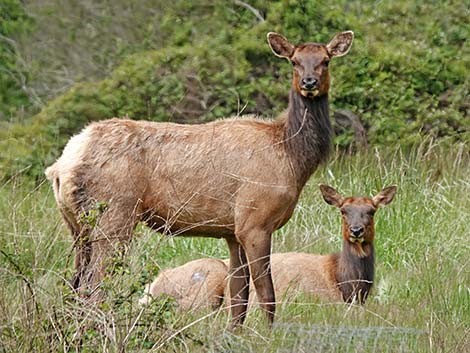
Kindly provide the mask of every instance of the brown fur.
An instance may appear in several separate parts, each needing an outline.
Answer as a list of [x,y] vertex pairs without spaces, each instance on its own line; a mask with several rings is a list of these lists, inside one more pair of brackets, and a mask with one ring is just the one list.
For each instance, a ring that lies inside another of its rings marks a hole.
[[[391,202],[396,191],[394,186],[386,188],[373,198],[359,197],[344,198],[331,188],[322,184],[321,188],[325,201],[342,209],[342,227],[343,247],[342,252],[328,255],[320,255],[294,252],[275,254],[271,254],[272,273],[276,296],[280,298],[288,298],[300,292],[314,295],[322,299],[335,301],[342,300],[348,302],[357,301],[362,304],[366,299],[373,283],[374,277],[374,248],[373,243],[375,234],[373,217],[377,208]],[[364,230],[361,236],[362,242],[352,241],[350,231],[352,223],[363,226]],[[343,212],[343,207],[349,207],[348,212]]]
[[[228,119],[200,125],[186,125],[114,119],[93,123],[69,141],[58,161],[46,170],[46,175],[52,182],[58,206],[74,237],[77,250],[74,286],[83,293],[91,291],[91,301],[97,301],[102,294],[99,287],[113,253],[129,241],[136,223],[142,220],[159,232],[175,235],[223,237],[227,239],[231,256],[231,275],[230,286],[234,324],[241,324],[244,320],[248,298],[247,284],[251,272],[257,293],[271,323],[274,316],[274,291],[270,273],[269,258],[272,232],[286,223],[293,211],[305,182],[318,165],[327,158],[331,140],[327,92],[303,94],[292,87],[288,111],[274,121],[263,121],[250,117],[242,119]],[[311,55],[324,57],[328,46],[309,44],[302,46],[306,52],[299,60],[305,60],[304,66],[322,64],[316,59],[309,60]],[[92,214],[98,201],[108,206],[98,215],[96,228],[81,221],[83,215]],[[282,36],[270,33],[268,38],[281,38],[279,44],[286,40]],[[346,53],[348,48],[334,55],[340,56]],[[348,37],[352,40],[352,32],[343,32]],[[308,72],[313,72],[319,68],[311,67]],[[274,52],[282,57],[284,52]]]
[[364,303],[373,284],[374,278],[374,247],[373,242],[375,237],[374,222],[374,215],[379,206],[383,206],[388,204],[392,201],[396,191],[396,186],[384,188],[381,192],[372,198],[360,197],[354,197],[344,198],[334,189],[326,185],[321,185],[320,187],[324,200],[328,203],[339,208],[342,215],[342,226],[343,248],[341,253],[330,255],[330,266],[324,270],[335,274],[335,283],[344,301],[351,302],[356,300],[361,303]]
[[[362,222],[369,225],[361,236],[365,240],[359,244],[350,240],[350,225],[348,215],[343,215],[342,229],[343,243],[343,249],[341,253],[322,255],[292,252],[271,254],[271,260],[272,273],[276,297],[287,301],[299,293],[313,295],[323,300],[352,302],[357,301],[363,305],[368,295],[374,281],[374,241],[373,214],[380,205],[385,205],[391,202],[396,191],[396,187],[386,188],[373,199],[367,198],[352,197],[344,199],[333,189],[323,185],[321,190],[326,201],[340,207],[347,205],[353,209],[348,212],[357,212],[364,219]],[[175,281],[179,278],[189,278],[194,271],[191,263],[174,269],[175,276],[172,271],[171,281]],[[165,289],[170,287],[161,275],[151,284],[155,291],[159,293],[163,292],[173,296],[172,291]],[[212,271],[212,259],[200,259],[198,263],[199,267],[198,271],[202,271],[210,276]],[[223,286],[226,280],[225,276],[219,275],[216,280],[209,282],[213,287],[219,289]],[[186,279],[177,284],[183,287],[182,292],[190,292],[192,286]],[[187,301],[192,302],[197,302],[197,298],[188,294]],[[214,302],[220,297],[220,293],[218,296],[214,295],[206,300]],[[256,295],[250,296],[252,305],[257,299]],[[215,293],[215,290],[209,290],[200,295],[205,299],[204,295],[209,292]],[[228,265],[229,261],[225,259],[224,263]]]
[[[291,252],[289,253],[276,253],[271,255],[272,273],[276,297],[281,301],[289,301],[299,293],[303,293],[315,296],[323,300],[336,301],[341,301],[341,295],[336,285],[335,271],[336,265],[336,257],[332,255],[322,255],[305,253]],[[254,297],[253,302],[259,300]]]

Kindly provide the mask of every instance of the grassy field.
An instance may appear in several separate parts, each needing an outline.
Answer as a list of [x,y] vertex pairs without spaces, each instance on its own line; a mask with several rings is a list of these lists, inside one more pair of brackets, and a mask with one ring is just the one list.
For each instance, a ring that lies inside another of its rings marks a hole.
[[322,201],[317,185],[326,182],[346,195],[359,194],[372,195],[386,185],[397,184],[400,190],[392,204],[379,211],[376,217],[377,279],[374,292],[364,307],[319,302],[301,295],[293,302],[279,304],[274,329],[268,329],[261,311],[253,309],[242,332],[233,333],[226,329],[229,318],[226,311],[179,313],[171,300],[156,301],[145,309],[136,305],[144,287],[161,269],[181,264],[200,257],[228,257],[224,240],[185,238],[165,238],[140,226],[125,258],[116,260],[114,274],[105,280],[106,300],[99,308],[84,307],[73,295],[66,281],[71,277],[73,258],[71,239],[59,216],[50,187],[45,183],[35,186],[18,176],[0,187],[0,352],[75,352],[80,343],[84,352],[376,352],[470,352],[470,239],[468,229],[470,218],[470,161],[468,146],[458,145],[443,147],[429,141],[411,150],[383,149],[346,157],[337,152],[330,162],[313,176],[304,191],[296,211],[288,224],[273,236],[273,250],[277,252],[294,251],[325,253],[340,250],[340,213]]

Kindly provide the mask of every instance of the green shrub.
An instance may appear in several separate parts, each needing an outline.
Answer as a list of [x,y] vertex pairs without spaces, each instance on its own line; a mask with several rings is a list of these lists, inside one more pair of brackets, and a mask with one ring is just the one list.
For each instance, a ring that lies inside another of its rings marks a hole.
[[[10,176],[23,169],[35,177],[42,177],[42,170],[56,158],[69,137],[91,121],[117,116],[158,121],[199,122],[232,115],[250,113],[274,116],[287,106],[291,66],[270,53],[265,38],[266,32],[274,30],[283,33],[293,42],[313,41],[326,42],[338,31],[354,29],[356,37],[352,50],[346,57],[334,60],[331,69],[332,80],[331,101],[333,110],[340,108],[349,109],[359,116],[368,133],[369,142],[373,145],[400,144],[410,146],[420,142],[425,136],[470,142],[469,95],[470,85],[466,78],[470,69],[468,58],[470,29],[466,24],[465,3],[439,4],[401,1],[372,4],[358,1],[318,2],[275,1],[267,5],[262,1],[251,3],[267,19],[262,23],[248,8],[225,2],[207,3],[201,0],[185,8],[186,1],[176,2],[160,20],[157,32],[166,34],[167,38],[155,40],[157,49],[130,55],[103,80],[76,84],[66,93],[49,102],[43,110],[24,124],[7,124],[0,134],[0,167],[5,176]],[[352,142],[352,134],[347,131],[335,140],[341,146],[345,147]]]
[[0,120],[7,120],[24,106],[28,104],[28,97],[21,87],[28,78],[28,73],[23,71],[17,64],[17,51],[16,42],[9,37],[30,31],[32,24],[32,20],[26,13],[19,0],[2,0],[0,4]]

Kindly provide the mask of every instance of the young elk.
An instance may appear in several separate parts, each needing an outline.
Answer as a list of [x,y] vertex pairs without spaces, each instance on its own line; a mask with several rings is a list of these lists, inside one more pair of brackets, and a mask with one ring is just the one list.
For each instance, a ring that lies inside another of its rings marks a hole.
[[228,273],[228,266],[221,260],[208,258],[195,260],[173,269],[168,269],[161,272],[155,280],[151,284],[146,286],[144,296],[139,300],[140,304],[148,304],[152,297],[155,298],[163,294],[173,297],[178,305],[179,308],[184,310],[206,308],[218,308],[222,303],[226,286],[226,281]]
[[299,253],[287,253],[273,254],[271,258],[272,266],[272,272],[276,295],[284,296],[292,290],[292,293],[301,292],[313,294],[325,299],[334,300],[343,300],[349,303],[353,301],[364,303],[372,286],[374,278],[374,215],[378,208],[388,204],[392,201],[397,189],[396,186],[385,187],[382,191],[372,198],[362,197],[352,197],[344,198],[332,187],[321,184],[320,189],[325,202],[339,208],[342,216],[342,230],[343,244],[341,253],[322,255]]
[[[331,58],[346,55],[353,41],[353,32],[338,33],[328,44],[308,43],[296,46],[277,33],[268,33],[268,42],[275,55],[289,60],[293,65],[293,78],[288,110],[273,121],[264,121],[249,117],[241,119],[227,119],[199,125],[186,125],[114,119],[93,123],[68,142],[61,157],[45,172],[52,184],[58,207],[75,240],[76,253],[74,285],[81,293],[91,293],[89,300],[94,302],[103,296],[99,287],[113,252],[128,241],[137,222],[142,221],[157,231],[174,235],[221,237],[226,238],[230,251],[230,289],[233,325],[243,324],[248,302],[250,272],[259,300],[271,323],[274,317],[275,299],[270,268],[271,233],[289,221],[305,182],[319,164],[327,159],[331,141],[328,98],[329,80],[328,64]],[[83,222],[88,214],[96,214],[96,205],[106,205],[95,222]]]
[[[295,252],[287,253],[277,253],[271,255],[272,273],[276,298],[286,298],[301,293],[311,294],[325,300],[364,303],[372,286],[374,278],[374,215],[378,207],[386,205],[392,201],[396,191],[396,186],[386,187],[373,198],[359,197],[343,198],[335,189],[321,184],[320,189],[326,202],[340,208],[342,216],[342,225],[343,247],[342,252],[328,255],[321,255]],[[215,292],[226,282],[220,273],[217,281],[212,281],[201,296],[208,302],[214,302],[220,298],[220,292]],[[160,274],[151,286],[150,295],[155,296],[164,293],[174,296],[170,291],[166,290],[170,285],[169,280]],[[184,302],[198,302],[199,298],[195,291],[190,292],[192,285],[187,280],[179,284],[184,288],[180,290],[188,294]],[[198,271],[206,273],[208,279],[213,269],[212,259],[199,259],[198,264]],[[187,278],[194,275],[191,267],[184,265],[171,270]],[[253,296],[250,302],[255,301]],[[178,302],[182,299],[177,297]]]

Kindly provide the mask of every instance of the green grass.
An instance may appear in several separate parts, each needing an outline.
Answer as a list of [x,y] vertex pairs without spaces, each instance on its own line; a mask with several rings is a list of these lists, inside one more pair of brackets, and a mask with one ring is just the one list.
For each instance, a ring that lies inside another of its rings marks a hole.
[[470,243],[468,229],[470,218],[470,157],[467,145],[440,146],[430,141],[409,151],[389,148],[351,156],[337,155],[314,175],[304,190],[296,211],[288,224],[273,236],[273,251],[300,251],[326,253],[340,249],[340,219],[338,211],[322,201],[318,188],[318,183],[328,183],[347,195],[359,194],[372,195],[387,185],[396,184],[399,190],[393,203],[379,211],[376,218],[377,279],[374,292],[364,307],[320,302],[302,295],[293,302],[278,305],[275,327],[270,331],[260,310],[251,311],[244,329],[236,334],[227,330],[229,318],[226,312],[179,313],[171,300],[158,301],[143,309],[136,305],[144,284],[149,281],[163,268],[175,266],[200,257],[228,257],[224,240],[196,238],[165,238],[140,226],[126,257],[116,262],[114,274],[105,281],[107,299],[99,308],[89,308],[76,301],[65,280],[71,277],[73,258],[71,239],[59,216],[49,184],[36,187],[20,177],[0,186],[0,352],[75,352],[79,344],[76,333],[81,333],[84,352],[336,352],[465,352],[470,350]]

